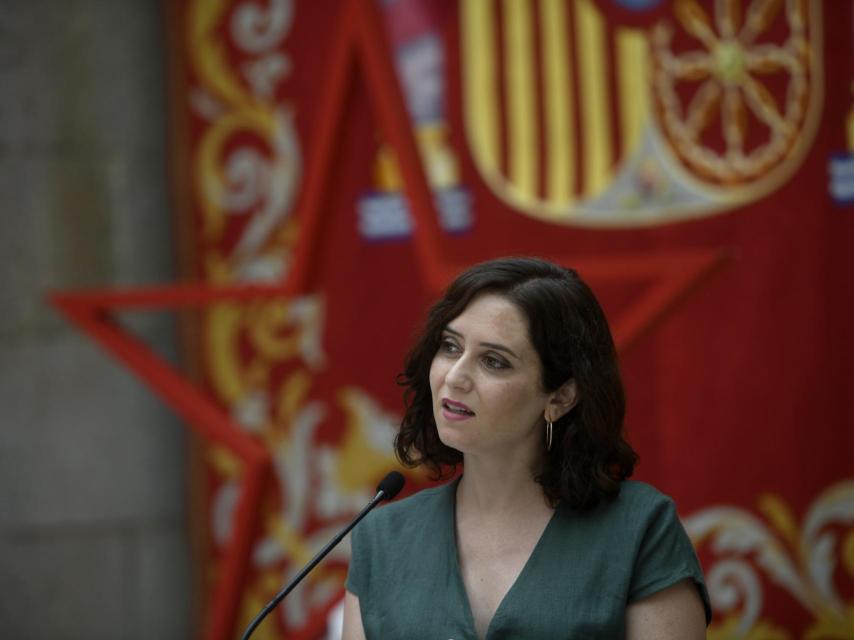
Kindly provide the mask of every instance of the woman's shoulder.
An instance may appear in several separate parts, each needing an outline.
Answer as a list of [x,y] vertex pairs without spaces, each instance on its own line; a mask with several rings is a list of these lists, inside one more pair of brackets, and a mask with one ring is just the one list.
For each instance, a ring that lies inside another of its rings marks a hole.
[[645,482],[634,480],[624,480],[621,484],[618,499],[624,502],[630,502],[640,506],[655,507],[664,504],[672,503],[672,499],[655,487]]
[[585,517],[607,526],[614,525],[626,526],[630,528],[643,527],[645,523],[663,517],[675,510],[673,500],[668,496],[653,486],[644,482],[632,480],[625,480],[621,483],[619,493],[611,499],[604,501],[591,511],[586,513]]
[[603,521],[627,533],[634,532],[638,537],[649,536],[651,532],[682,528],[674,499],[652,485],[639,481],[625,480],[617,497],[602,507]]
[[423,489],[409,496],[387,504],[379,508],[370,517],[375,525],[396,530],[403,528],[418,527],[427,522],[435,523],[437,519],[453,512],[454,492],[456,483],[453,481],[446,484]]

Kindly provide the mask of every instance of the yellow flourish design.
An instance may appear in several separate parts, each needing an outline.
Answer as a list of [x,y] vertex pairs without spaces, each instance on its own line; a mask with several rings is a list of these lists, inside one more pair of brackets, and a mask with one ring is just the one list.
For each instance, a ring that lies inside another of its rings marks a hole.
[[785,500],[774,494],[762,494],[758,500],[758,510],[765,517],[764,521],[743,509],[727,506],[714,506],[702,510],[685,519],[685,526],[696,546],[707,545],[715,558],[707,572],[707,581],[714,608],[725,616],[722,621],[712,626],[708,633],[710,640],[789,640],[790,633],[762,614],[763,590],[760,574],[764,574],[770,583],[782,588],[813,616],[814,620],[802,636],[806,640],[854,640],[854,599],[845,600],[833,581],[838,567],[854,577],[854,480],[845,480],[824,490],[812,503],[800,523]]
[[852,603],[840,614],[836,612],[828,610],[820,612],[816,622],[809,628],[804,637],[804,640],[850,640],[854,639],[854,603]]
[[736,616],[726,618],[722,624],[714,626],[708,631],[707,636],[708,640],[791,640],[791,636],[785,629],[781,628],[766,620],[760,620],[755,625],[745,632],[740,631],[741,620]]

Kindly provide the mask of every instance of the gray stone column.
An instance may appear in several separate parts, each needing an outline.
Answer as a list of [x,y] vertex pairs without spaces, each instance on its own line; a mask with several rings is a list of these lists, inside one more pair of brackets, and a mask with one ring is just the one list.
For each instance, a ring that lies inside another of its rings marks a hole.
[[[49,289],[147,284],[173,281],[172,219],[167,192],[166,75],[163,6],[158,0],[6,0],[0,4],[0,377],[0,633],[9,639],[161,639],[189,637],[190,588],[185,509],[185,430],[171,412],[135,378],[56,314],[44,301]],[[173,359],[176,351],[173,318],[148,314],[127,317],[127,322],[147,342]]]

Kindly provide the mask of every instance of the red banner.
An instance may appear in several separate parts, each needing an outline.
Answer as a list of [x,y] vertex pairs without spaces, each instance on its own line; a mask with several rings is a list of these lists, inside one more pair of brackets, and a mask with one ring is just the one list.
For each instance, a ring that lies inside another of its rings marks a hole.
[[[195,480],[206,637],[230,638],[368,498],[377,480],[395,465],[390,446],[402,404],[394,375],[430,301],[453,274],[470,263],[505,254],[537,254],[578,268],[603,301],[620,348],[629,401],[628,433],[642,460],[638,475],[674,497],[703,562],[716,612],[711,638],[854,639],[854,429],[848,412],[854,391],[852,267],[852,5],[847,2],[595,0],[508,2],[417,0],[295,3],[291,0],[190,0],[170,4],[178,214],[188,275],[201,285],[179,300],[202,307],[188,348],[197,364],[197,382],[213,414],[193,413],[200,442]],[[320,638],[341,593],[348,552],[342,547],[257,632],[257,637]]]

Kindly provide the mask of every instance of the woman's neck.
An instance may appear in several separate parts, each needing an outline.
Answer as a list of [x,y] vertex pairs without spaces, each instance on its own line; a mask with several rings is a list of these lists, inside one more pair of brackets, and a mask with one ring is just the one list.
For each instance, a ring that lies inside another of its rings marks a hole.
[[466,454],[464,464],[464,473],[457,491],[458,506],[486,516],[504,513],[517,513],[533,510],[538,511],[547,506],[543,493],[542,486],[533,479],[532,464],[520,456],[507,460],[497,460],[490,456],[481,457]]

